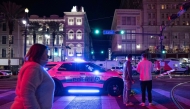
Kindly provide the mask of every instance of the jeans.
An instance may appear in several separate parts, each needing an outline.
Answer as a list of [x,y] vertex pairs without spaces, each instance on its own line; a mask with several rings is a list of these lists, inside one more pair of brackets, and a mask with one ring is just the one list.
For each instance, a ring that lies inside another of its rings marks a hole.
[[132,82],[130,81],[124,81],[124,85],[123,94],[123,102],[124,104],[129,103],[129,98],[131,90],[132,84]]
[[152,80],[148,80],[150,81],[142,81],[140,82],[142,95],[142,102],[145,103],[146,91],[147,90],[148,95],[148,99],[149,103],[152,103]]

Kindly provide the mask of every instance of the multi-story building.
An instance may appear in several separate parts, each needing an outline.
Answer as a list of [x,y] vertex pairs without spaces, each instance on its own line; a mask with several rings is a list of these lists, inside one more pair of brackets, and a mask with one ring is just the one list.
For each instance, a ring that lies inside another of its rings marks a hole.
[[[64,17],[60,17],[57,15],[50,15],[50,17],[40,17],[37,15],[31,15],[28,19],[29,21],[27,25],[27,30],[26,43],[27,47],[26,48],[26,52],[28,51],[31,46],[35,43],[38,43],[43,44],[48,46],[49,50],[48,49],[48,54],[50,57],[49,61],[57,61],[74,60],[74,58],[80,58],[85,60],[89,60],[90,58],[90,48],[91,44],[90,39],[90,29],[86,13],[84,11],[83,7],[78,11],[76,6],[75,5],[71,11],[72,12],[64,12]],[[19,23],[23,20],[22,19],[17,21],[13,32],[13,44],[11,44],[12,51],[11,52],[11,65],[14,66],[18,66],[22,64],[23,63],[24,51],[24,36],[25,36],[24,32],[26,29],[22,23]],[[0,31],[0,59],[2,63],[0,65],[1,66],[5,68],[8,64],[8,28],[5,22],[0,25],[2,25]],[[15,59],[17,60],[12,60]]]
[[[173,22],[171,22],[169,26],[168,24],[169,22],[168,17],[179,12],[181,4],[187,0],[142,0],[142,5],[138,5],[143,7],[138,11],[141,12],[139,19],[135,17],[136,22],[141,21],[140,23],[136,23],[136,25],[134,25],[142,31],[138,32],[144,33],[155,34],[159,34],[160,32],[160,27],[166,26],[166,27],[163,32],[163,47],[166,51],[165,58],[184,58],[182,57],[188,58],[189,56],[189,50],[190,44],[189,46],[190,38],[190,27],[189,25],[190,21],[189,19],[190,15],[190,11],[185,12],[185,13]],[[150,58],[153,58],[159,56],[160,52],[160,41],[159,36],[155,35],[147,35],[143,34],[138,36],[137,38],[137,35],[135,40],[137,40],[141,37],[142,41],[140,45],[140,50],[144,51],[149,53]],[[127,51],[124,53],[123,52],[126,48],[121,46],[121,49],[118,53],[118,50],[117,50],[112,47],[112,54],[118,54],[113,56],[121,56],[125,54],[125,56],[130,53],[133,54],[139,54],[141,52],[135,52],[135,53]],[[128,25],[124,23],[118,23],[118,21],[115,21],[117,16],[115,16],[112,24],[112,28],[122,25],[122,26],[123,27],[119,29],[121,30],[125,28],[131,28],[131,25]],[[125,10],[125,13],[134,12],[135,10],[123,9],[119,9],[115,11],[115,15],[120,11],[124,11]],[[122,16],[124,16],[124,12],[123,15],[118,16],[123,20],[119,21],[121,22],[126,22]],[[116,43],[117,40],[118,43],[120,39],[115,40],[112,40],[112,43]],[[125,16],[132,17],[135,15],[125,14]],[[118,36],[119,35],[115,35],[114,37]],[[129,5],[126,5],[126,9],[127,7]],[[137,47],[137,42],[136,44],[136,49]],[[121,44],[123,43],[119,43],[117,44]],[[128,42],[125,43],[128,44]]]

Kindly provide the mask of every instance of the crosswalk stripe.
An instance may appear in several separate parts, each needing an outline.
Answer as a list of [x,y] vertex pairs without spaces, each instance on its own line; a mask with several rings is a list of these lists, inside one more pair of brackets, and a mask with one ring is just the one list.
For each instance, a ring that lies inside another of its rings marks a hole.
[[[190,100],[188,99],[175,94],[174,97],[176,97],[178,101],[183,103],[189,106],[190,106]],[[154,89],[152,90],[163,95],[169,98],[170,98],[170,92],[162,90],[163,89]]]
[[53,103],[53,108],[51,109],[63,109],[76,97],[74,96],[65,96],[61,97]]
[[109,96],[101,96],[102,109],[120,109],[119,105],[118,104],[115,97]]
[[[155,105],[151,106],[145,106],[149,109],[169,109],[164,106],[154,101],[151,102]],[[141,94],[137,94],[140,93],[139,91],[134,89],[135,92],[137,93],[134,97],[140,102],[142,102],[142,98],[141,100],[142,97]],[[144,104],[149,105],[147,103]]]
[[15,91],[10,91],[0,94],[0,98],[7,96],[11,94],[15,93]]

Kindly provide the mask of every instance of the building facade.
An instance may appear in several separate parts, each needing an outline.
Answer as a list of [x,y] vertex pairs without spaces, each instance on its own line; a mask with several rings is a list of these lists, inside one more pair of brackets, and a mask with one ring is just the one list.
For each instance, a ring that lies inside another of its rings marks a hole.
[[[180,6],[187,0],[143,0],[142,3],[142,8],[138,11],[141,12],[139,19],[137,16],[134,18],[136,22],[135,28],[139,28],[141,29],[137,32],[143,33],[154,34],[158,34],[160,33],[160,29],[161,25],[162,27],[166,26],[166,27],[163,32],[163,47],[166,51],[166,54],[164,54],[165,59],[166,58],[189,58],[189,51],[190,43],[189,45],[190,37],[190,27],[189,25],[190,21],[189,19],[190,11],[185,12],[185,13],[173,22],[171,22],[169,26],[168,24],[169,22],[168,17],[179,12],[180,8]],[[149,58],[154,58],[159,57],[160,51],[160,41],[159,36],[155,35],[151,35],[141,34],[143,35],[136,36],[136,40],[141,39],[140,46],[139,45],[141,52],[145,52],[149,53]],[[131,25],[130,25],[123,23],[115,23],[116,17],[115,15],[112,25],[112,29],[115,24],[114,28],[115,27],[122,25],[122,26],[123,27],[118,30],[121,30],[125,28],[131,28]],[[126,10],[126,14],[125,16],[132,17],[135,15],[131,15],[127,14],[127,13],[136,11],[135,10],[135,8],[133,11],[128,9],[120,9],[115,11],[115,14],[119,12],[117,11],[122,11]],[[125,47],[121,48],[120,53],[117,53],[117,55],[113,55],[113,57],[120,56],[124,55],[123,54],[122,49],[123,50],[125,50]],[[138,51],[134,53],[132,52],[127,52],[127,50],[124,54],[138,54],[140,55]],[[112,49],[113,54],[117,52],[119,51],[113,48]],[[119,39],[117,40],[112,40],[112,43],[116,43],[115,41],[121,40]],[[126,22],[125,20],[121,20],[121,22]],[[126,19],[121,17],[122,16],[120,15],[121,19]],[[136,49],[137,47],[137,42],[136,44]],[[117,44],[121,44],[123,43],[119,43]],[[116,37],[117,35],[113,36]],[[128,42],[125,43],[128,44]]]
[[[37,15],[30,15],[30,17],[28,17],[28,24],[25,25],[20,22],[25,19],[20,19],[16,22],[13,33],[13,44],[11,44],[11,66],[18,66],[22,65],[23,61],[24,53],[24,40],[25,32],[27,29],[26,36],[26,53],[27,53],[29,49],[34,43],[38,43],[43,44],[48,46],[48,49],[49,61],[65,61],[74,60],[74,58],[80,58],[86,60],[90,60],[90,47],[92,44],[90,41],[90,29],[86,13],[84,11],[83,7],[79,10],[78,11],[76,6],[74,6],[71,11],[72,12],[64,12],[64,17],[61,17],[57,15],[50,15],[50,17],[40,17]],[[8,64],[8,31],[8,27],[5,22],[1,24],[0,33],[0,60],[2,63],[0,64],[1,68],[0,69],[5,69]],[[26,26],[27,28],[24,27]]]

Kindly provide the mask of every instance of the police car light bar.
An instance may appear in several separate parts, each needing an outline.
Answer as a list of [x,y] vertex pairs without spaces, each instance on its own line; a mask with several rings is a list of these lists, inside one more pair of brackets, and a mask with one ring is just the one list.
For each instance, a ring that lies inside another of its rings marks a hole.
[[76,89],[71,89],[67,91],[70,93],[99,93],[101,91],[94,89],[82,89],[84,90]]

